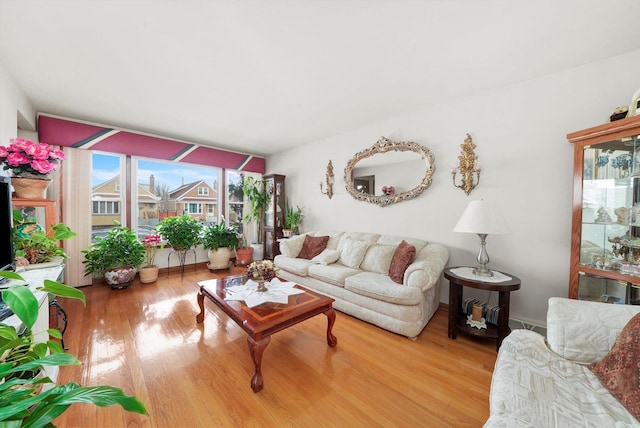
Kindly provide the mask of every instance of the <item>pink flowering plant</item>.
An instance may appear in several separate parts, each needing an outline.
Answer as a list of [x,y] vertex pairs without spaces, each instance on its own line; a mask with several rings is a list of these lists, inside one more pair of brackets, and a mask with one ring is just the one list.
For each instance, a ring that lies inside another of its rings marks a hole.
[[13,176],[18,177],[44,178],[56,169],[65,158],[64,154],[60,149],[55,149],[48,144],[44,143],[38,143],[20,138],[10,139],[10,146],[0,146],[0,160],[3,164],[3,170],[12,170]]
[[162,248],[161,236],[157,234],[148,234],[150,235],[145,235],[142,242],[145,248],[146,254],[146,267],[151,267],[155,265],[155,257],[157,253],[158,248]]

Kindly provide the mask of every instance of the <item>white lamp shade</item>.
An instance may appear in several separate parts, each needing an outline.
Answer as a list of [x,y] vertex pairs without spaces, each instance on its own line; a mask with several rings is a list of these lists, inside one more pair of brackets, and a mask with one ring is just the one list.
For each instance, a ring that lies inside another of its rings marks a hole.
[[478,200],[469,203],[458,222],[454,228],[455,232],[483,234],[507,234],[512,232],[502,216],[490,201]]

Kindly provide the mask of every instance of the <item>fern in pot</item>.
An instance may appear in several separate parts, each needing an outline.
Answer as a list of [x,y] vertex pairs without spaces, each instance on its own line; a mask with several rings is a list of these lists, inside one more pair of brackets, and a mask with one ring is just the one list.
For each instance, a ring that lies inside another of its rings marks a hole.
[[86,255],[83,261],[85,268],[85,275],[103,275],[107,283],[114,289],[122,289],[128,287],[140,266],[145,261],[145,248],[134,232],[114,221],[114,226],[105,237],[97,237],[95,242],[86,250],[81,251]]

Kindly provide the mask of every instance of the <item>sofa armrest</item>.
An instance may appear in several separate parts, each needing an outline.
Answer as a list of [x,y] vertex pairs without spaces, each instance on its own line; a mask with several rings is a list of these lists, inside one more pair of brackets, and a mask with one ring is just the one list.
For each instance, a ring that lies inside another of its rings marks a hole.
[[634,315],[640,312],[640,307],[629,305],[610,304],[555,297],[551,297],[549,301],[547,317],[547,339],[550,349],[564,358],[583,364],[589,364],[602,358],[608,354],[621,330]]
[[419,288],[423,293],[438,284],[441,275],[449,259],[449,253],[446,247],[440,244],[430,243],[423,248],[417,255],[413,263],[406,269],[403,281],[404,285]]

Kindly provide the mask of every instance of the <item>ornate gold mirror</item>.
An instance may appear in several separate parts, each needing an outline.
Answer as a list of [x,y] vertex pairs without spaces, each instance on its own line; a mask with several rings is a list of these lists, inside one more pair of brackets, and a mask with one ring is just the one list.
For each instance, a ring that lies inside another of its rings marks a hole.
[[382,137],[371,147],[357,153],[347,164],[344,171],[345,186],[348,193],[356,199],[384,206],[417,197],[430,186],[435,169],[434,158],[430,151],[425,147],[413,142],[398,142]]

